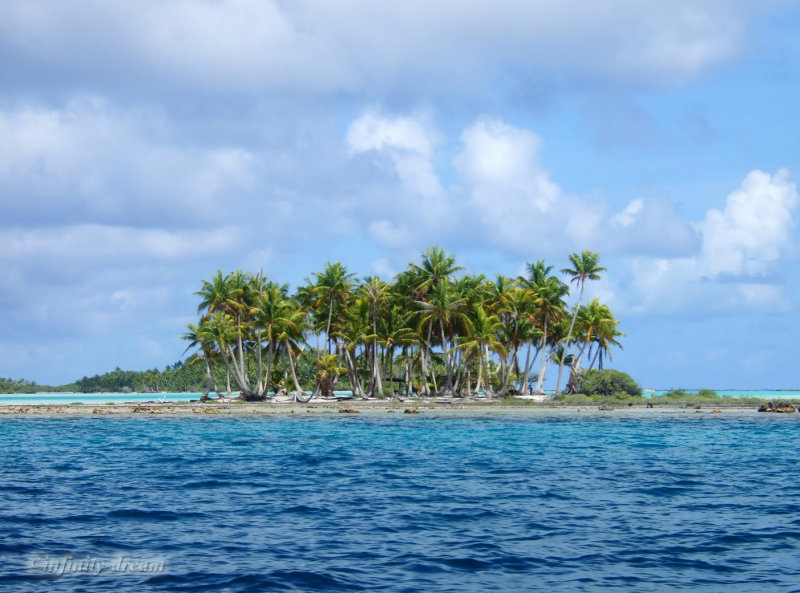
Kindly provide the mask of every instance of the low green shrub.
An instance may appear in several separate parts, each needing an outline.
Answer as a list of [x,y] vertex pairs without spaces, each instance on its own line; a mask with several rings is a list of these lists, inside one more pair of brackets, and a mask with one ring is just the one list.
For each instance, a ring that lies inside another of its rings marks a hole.
[[[582,373],[578,380],[577,388],[579,392],[589,396],[599,395],[604,396],[612,396],[618,399],[631,396],[638,397],[642,396],[642,389],[627,373],[611,369],[592,369],[592,370]],[[617,394],[623,394],[622,398]]]

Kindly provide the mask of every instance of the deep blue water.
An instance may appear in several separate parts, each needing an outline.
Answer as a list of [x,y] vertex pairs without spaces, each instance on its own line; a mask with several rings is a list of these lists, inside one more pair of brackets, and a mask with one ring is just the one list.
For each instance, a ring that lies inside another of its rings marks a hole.
[[[327,416],[306,414],[248,418],[81,417],[77,418],[5,417],[0,420],[0,590],[7,592],[50,591],[405,591],[409,592],[556,591],[800,591],[800,418],[768,415],[737,418],[703,415],[674,418],[433,417],[429,415]],[[164,562],[164,571],[49,575],[31,563],[68,557],[105,561],[122,558]]]

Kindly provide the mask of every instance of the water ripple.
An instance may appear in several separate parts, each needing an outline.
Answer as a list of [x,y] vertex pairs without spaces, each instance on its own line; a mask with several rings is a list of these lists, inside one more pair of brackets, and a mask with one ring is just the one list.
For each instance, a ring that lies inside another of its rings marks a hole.
[[[0,576],[4,590],[14,593],[44,588],[50,591],[419,591],[448,592],[544,590],[560,591],[665,590],[731,591],[796,590],[800,577],[800,486],[797,482],[800,423],[762,419],[705,419],[473,417],[469,418],[338,418],[307,415],[300,418],[15,418],[0,423]],[[43,575],[28,568],[30,556],[85,558],[164,558],[167,570],[159,574]]]

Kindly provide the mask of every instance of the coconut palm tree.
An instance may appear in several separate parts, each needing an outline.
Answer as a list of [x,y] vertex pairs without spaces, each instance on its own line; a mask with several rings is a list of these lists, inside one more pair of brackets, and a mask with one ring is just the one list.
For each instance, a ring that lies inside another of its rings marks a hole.
[[332,342],[331,327],[335,309],[340,316],[352,294],[354,274],[348,272],[346,267],[338,261],[332,263],[328,262],[322,272],[312,274],[317,278],[314,287],[314,292],[325,307],[327,318],[325,329],[328,353],[330,354]]
[[187,324],[187,330],[181,338],[190,342],[183,354],[194,348],[198,348],[201,352],[193,360],[203,360],[205,365],[206,375],[206,386],[202,394],[201,399],[206,400],[211,389],[213,374],[213,359],[215,355],[214,348],[214,336],[208,321],[205,317],[201,317],[196,325],[192,324]]
[[542,331],[539,349],[542,357],[535,392],[539,394],[543,393],[543,381],[547,363],[552,354],[547,356],[546,351],[551,335],[551,327],[561,319],[565,312],[565,304],[564,299],[568,291],[566,285],[554,276],[548,276],[543,280],[539,279],[541,283],[537,285],[533,291],[534,295],[532,303],[533,307],[528,317],[540,327]]
[[453,276],[457,271],[461,271],[463,268],[455,264],[455,257],[447,254],[443,249],[433,246],[428,249],[422,256],[421,265],[410,264],[417,281],[414,287],[416,291],[415,298],[419,300],[425,300],[425,295],[432,289],[442,282],[448,282],[453,280]]
[[480,392],[484,376],[486,380],[486,391],[488,395],[492,396],[492,388],[488,368],[487,359],[490,351],[504,357],[507,353],[506,347],[498,341],[498,336],[505,327],[498,315],[487,313],[483,306],[478,305],[472,310],[470,316],[470,334],[459,338],[459,344],[457,348],[477,355],[478,361],[478,374],[475,391]]
[[603,347],[607,352],[612,344],[617,345],[616,337],[622,334],[616,327],[620,321],[615,319],[608,306],[600,303],[597,298],[586,305],[581,307],[575,324],[576,334],[579,338],[575,353],[572,362],[566,391],[571,394],[576,388],[580,371],[580,365],[583,355],[590,351],[593,344],[598,343],[598,353]]
[[369,304],[369,315],[372,327],[370,355],[370,371],[371,377],[368,392],[370,396],[383,391],[383,387],[378,352],[379,339],[378,330],[378,324],[384,313],[391,295],[390,286],[386,283],[381,281],[379,277],[366,277],[358,290],[358,296]]
[[454,373],[453,356],[451,345],[448,339],[449,328],[466,321],[464,310],[465,299],[459,298],[452,285],[448,282],[440,282],[428,292],[428,301],[416,301],[420,309],[420,324],[428,326],[430,335],[430,328],[439,333],[438,337],[441,341],[445,363],[446,376],[447,380],[446,389],[453,396],[454,388],[453,377]]
[[[584,249],[579,255],[574,253],[569,256],[572,267],[561,269],[562,273],[570,276],[570,282],[576,284],[579,288],[579,293],[578,300],[575,307],[564,347],[568,348],[572,338],[572,334],[580,305],[582,300],[585,284],[587,280],[600,280],[600,272],[607,270],[606,268],[599,265],[599,254]],[[560,387],[563,369],[563,357],[562,362],[559,366],[559,370],[556,387],[556,393],[560,393]]]

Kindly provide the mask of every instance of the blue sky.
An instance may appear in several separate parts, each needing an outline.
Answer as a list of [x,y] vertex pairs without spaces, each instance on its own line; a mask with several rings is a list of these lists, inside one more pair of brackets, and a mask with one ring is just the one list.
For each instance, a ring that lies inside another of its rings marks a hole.
[[136,4],[78,0],[59,4],[32,0],[2,5],[0,14],[0,265],[5,277],[0,289],[0,375],[58,384],[115,368],[160,368],[181,358],[183,326],[195,318],[195,289],[217,269],[258,271],[295,286],[330,260],[340,260],[359,275],[379,274],[388,280],[433,243],[453,252],[470,273],[517,275],[539,258],[565,268],[569,252],[597,250],[609,272],[588,290],[611,306],[627,336],[612,362],[648,387],[797,388],[794,335],[798,325],[797,228],[800,122],[796,103],[800,86],[800,7],[789,1],[567,0],[562,2],[303,0],[144,0]]

